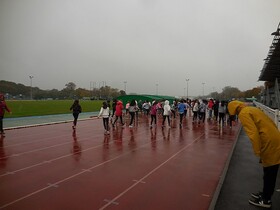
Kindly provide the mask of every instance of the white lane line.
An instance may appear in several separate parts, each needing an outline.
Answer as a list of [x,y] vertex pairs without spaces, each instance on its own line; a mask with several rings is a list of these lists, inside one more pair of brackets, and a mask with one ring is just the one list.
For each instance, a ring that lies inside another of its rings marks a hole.
[[[8,172],[4,174],[1,174],[0,177],[7,176],[5,175],[9,175],[13,174],[12,175],[19,172],[29,169],[39,166],[46,164],[48,164],[58,160],[72,156],[76,154],[80,153],[80,151],[79,152],[75,152],[75,153],[62,156],[60,156],[60,157],[45,161],[39,163],[26,167],[16,170],[12,171],[13,172]],[[103,145],[98,145],[93,147],[92,147],[82,150],[81,152],[86,152],[86,151],[94,149],[102,146]]]
[[[84,152],[95,149],[99,147],[101,147],[105,144],[101,144],[94,146],[77,152],[70,154],[69,154],[52,159],[41,162],[33,165],[29,166],[16,170],[9,172],[3,173],[5,174],[0,174],[0,178],[8,175],[12,175],[19,172],[29,169],[46,164],[53,163],[51,162],[55,161],[72,156],[79,153]],[[109,144],[113,144],[115,142],[119,142],[117,141],[110,141]],[[145,132],[142,132],[138,134],[141,135]],[[126,141],[126,138],[125,139]]]
[[93,172],[91,170],[87,169],[82,169],[82,171],[87,172]]
[[[39,137],[37,138],[40,138],[40,140],[34,141],[29,141],[21,143],[18,143],[7,145],[2,148],[6,149],[5,148],[15,147],[31,144],[43,142],[49,141],[48,142],[51,140],[54,141],[52,137],[42,138],[42,136],[49,136],[49,134],[42,134],[37,136]],[[57,138],[63,138],[70,137],[70,135],[62,135],[58,136],[54,136]],[[32,137],[33,139],[35,135],[33,135]],[[28,138],[28,136],[24,137],[27,138]]]
[[[74,142],[72,141],[68,141],[63,143],[53,145],[51,146],[40,148],[39,149],[31,150],[25,152],[14,154],[0,158],[0,160],[3,159],[7,158],[16,157],[23,155],[28,154],[35,152],[36,152],[48,149],[58,147],[69,144],[71,144]],[[79,140],[79,142],[88,141],[92,139],[89,137],[87,137],[82,140]],[[102,136],[100,133],[100,137]]]
[[[123,156],[125,156],[131,153],[132,153],[132,151],[128,151],[116,157],[98,164],[94,166],[87,169],[87,170],[83,170],[80,172],[72,175],[66,178],[61,180],[54,183],[52,184],[54,185],[58,185],[64,182],[76,177],[85,173],[89,170],[92,170],[99,167],[111,162]],[[53,186],[49,186],[42,188],[38,190],[28,194],[15,200],[0,207],[0,209],[5,208],[13,204],[30,197],[41,192],[46,190],[52,187]],[[134,151],[138,150],[147,145],[150,145],[150,142],[148,142],[140,146],[138,146],[140,147],[134,150]],[[112,202],[111,202],[109,203],[114,203]]]
[[[108,203],[112,201],[108,199],[103,199],[105,200],[103,201]],[[112,204],[116,205],[120,205],[119,204],[118,202],[112,202]]]
[[46,184],[50,187],[58,188],[58,185],[50,183]]
[[[54,138],[49,137],[45,138],[45,136],[49,136],[50,134],[47,130],[46,132],[42,133],[38,133],[30,135],[29,135],[24,136],[27,138],[32,136],[33,139],[35,135],[36,136],[39,136],[37,137],[41,139],[40,140],[32,141],[27,141],[25,142],[12,144],[4,146],[3,148],[15,147],[24,145],[37,143],[42,142],[48,141],[53,139]],[[67,134],[62,134],[64,135],[56,136],[56,138],[67,138],[70,136]],[[85,132],[82,133],[85,134],[91,134],[92,132],[92,130]],[[56,130],[55,132],[54,130],[51,134],[51,135],[55,135]],[[80,128],[86,128],[90,126],[88,126],[84,126]],[[16,139],[16,137],[12,138],[15,139]],[[89,138],[92,136],[87,137]],[[72,132],[72,127],[71,130]],[[44,136],[43,138],[41,137]],[[80,130],[79,128],[78,130]],[[19,138],[21,138],[20,136]],[[54,141],[56,140],[52,140]]]
[[[15,157],[23,155],[28,154],[35,152],[36,152],[48,149],[57,147],[69,144],[72,144],[72,142],[67,142],[63,143],[50,146],[37,149],[33,150],[30,150],[25,152],[9,155],[11,156],[5,156],[5,158],[8,158]],[[1,157],[0,159],[2,159]]]
[[180,150],[165,161],[151,171],[143,177],[138,181],[126,189],[114,198],[111,201],[100,208],[98,209],[101,210],[102,210],[106,208],[112,204],[114,202],[125,194],[136,186],[140,183],[145,179],[155,172],[163,166],[168,162],[171,160],[183,151],[187,149],[190,146],[199,140],[205,133],[203,133],[192,142],[184,147]]
[[144,184],[147,182],[137,180],[133,180],[133,182],[138,182]]

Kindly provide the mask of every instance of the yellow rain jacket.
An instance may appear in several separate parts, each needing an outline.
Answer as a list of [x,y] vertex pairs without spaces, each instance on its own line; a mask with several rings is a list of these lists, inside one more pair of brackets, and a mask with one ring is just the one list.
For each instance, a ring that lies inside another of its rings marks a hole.
[[242,102],[238,101],[233,101],[228,104],[228,110],[230,115],[237,115],[243,126],[247,134],[251,141],[254,152],[256,156],[260,157],[263,167],[266,167],[274,165],[280,164],[280,133],[274,122],[264,113],[259,108],[247,106]]

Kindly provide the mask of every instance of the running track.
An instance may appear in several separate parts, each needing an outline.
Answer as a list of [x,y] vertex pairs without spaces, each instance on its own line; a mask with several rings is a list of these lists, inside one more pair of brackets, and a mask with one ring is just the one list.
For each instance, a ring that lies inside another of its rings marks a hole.
[[182,129],[179,128],[177,119],[172,121],[172,128],[161,128],[159,118],[157,127],[150,129],[148,124],[149,118],[141,116],[134,128],[124,127],[117,127],[111,130],[109,136],[104,136],[102,119],[95,119],[79,121],[76,132],[72,132],[71,123],[65,123],[7,130],[6,137],[1,137],[0,142],[0,209],[27,210],[63,210],[91,209],[144,210],[207,210],[214,196],[225,167],[233,149],[240,130],[239,123],[231,129],[227,127],[221,129],[215,124],[207,121],[204,125],[192,124],[191,117],[185,120]]

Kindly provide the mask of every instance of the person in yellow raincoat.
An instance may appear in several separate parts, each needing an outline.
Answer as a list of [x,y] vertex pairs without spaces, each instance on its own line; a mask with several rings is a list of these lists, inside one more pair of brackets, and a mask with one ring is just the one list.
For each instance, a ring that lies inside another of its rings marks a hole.
[[259,157],[262,164],[264,173],[263,178],[263,188],[262,192],[256,193],[251,193],[252,199],[248,200],[250,204],[267,208],[271,208],[271,198],[273,194],[277,177],[278,170],[280,162],[280,133],[277,127],[273,121],[262,111],[258,108],[250,106],[246,106],[243,102],[238,101],[234,100],[236,101],[231,101],[228,105],[228,110],[230,115],[238,115],[238,118],[241,122],[245,131],[250,139],[255,155]]

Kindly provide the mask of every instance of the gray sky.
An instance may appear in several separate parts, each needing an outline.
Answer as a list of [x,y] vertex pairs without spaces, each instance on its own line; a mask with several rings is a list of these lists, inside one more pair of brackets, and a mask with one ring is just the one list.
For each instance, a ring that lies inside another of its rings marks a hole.
[[273,38],[270,34],[275,31],[280,20],[280,0],[274,0],[44,0],[0,0],[0,79],[30,85],[29,75],[33,75],[33,85],[42,89],[63,89],[66,83],[72,81],[79,87],[89,89],[91,83],[98,87],[103,84],[120,89],[124,89],[126,80],[126,89],[128,93],[139,93],[154,94],[169,95],[182,96],[187,94],[187,83],[185,79],[189,79],[188,92],[190,96],[202,95],[204,89],[205,94],[215,91],[220,92],[226,86],[236,87],[243,91],[263,84],[258,79],[271,43]]

